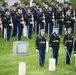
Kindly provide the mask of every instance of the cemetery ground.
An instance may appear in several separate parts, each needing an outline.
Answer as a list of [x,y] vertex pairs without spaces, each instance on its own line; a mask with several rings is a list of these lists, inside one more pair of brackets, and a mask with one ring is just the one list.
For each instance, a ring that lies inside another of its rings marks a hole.
[[[26,40],[28,39],[22,36],[22,41],[25,41],[29,43],[29,54],[26,56],[15,56],[11,55],[13,54],[13,42],[17,41],[16,40],[16,37],[11,37],[11,40],[8,42],[4,41],[6,40],[0,37],[0,75],[18,75],[18,72],[19,62],[25,62],[26,64],[26,75],[76,75],[76,71],[75,62],[74,52],[72,52],[71,60],[71,64],[70,65],[66,65],[65,62],[65,50],[63,44],[64,31],[63,34],[61,37],[60,45],[59,54],[58,65],[56,67],[56,71],[52,72],[51,73],[48,69],[49,63],[49,58],[51,58],[51,52],[50,48],[47,54],[46,52],[45,63],[44,67],[42,67],[38,66],[38,52],[36,52],[35,45],[35,40],[36,36],[33,31],[33,38],[30,40]],[[74,39],[76,39],[75,37],[76,35],[76,23],[75,26]],[[0,0],[0,4],[2,1],[4,0]],[[47,40],[49,41],[49,39],[47,36]],[[22,0],[22,4],[23,2],[25,0]],[[74,1],[76,0],[71,0]]]
[[[61,38],[59,53],[59,57],[58,64],[56,67],[56,71],[52,72],[51,73],[48,69],[49,63],[49,58],[51,58],[51,50],[49,49],[48,53],[46,53],[45,63],[44,67],[42,67],[38,66],[38,52],[36,52],[35,45],[35,40],[36,36],[33,31],[33,38],[31,40],[27,40],[27,39],[28,38],[22,37],[22,41],[25,41],[29,43],[29,54],[26,56],[15,56],[11,55],[13,54],[13,42],[17,41],[16,40],[16,37],[11,37],[11,40],[9,42],[5,42],[5,39],[4,39],[0,37],[0,75],[18,75],[18,72],[19,62],[25,62],[27,67],[26,68],[26,75],[76,75],[76,71],[75,62],[74,52],[72,52],[71,63],[70,65],[66,65],[65,62],[65,50],[63,44],[63,39],[64,35],[62,35]],[[47,40],[49,41],[49,39],[47,36]],[[64,32],[62,33],[64,34]],[[76,34],[76,31],[75,32]]]

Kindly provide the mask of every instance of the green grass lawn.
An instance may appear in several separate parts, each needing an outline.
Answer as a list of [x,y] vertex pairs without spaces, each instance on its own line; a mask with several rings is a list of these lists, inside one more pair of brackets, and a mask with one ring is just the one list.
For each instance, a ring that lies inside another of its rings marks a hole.
[[58,64],[56,68],[56,71],[54,72],[49,72],[48,68],[49,64],[49,58],[51,57],[51,53],[50,49],[48,53],[46,53],[45,66],[43,67],[39,67],[38,64],[38,54],[35,50],[35,40],[36,34],[35,36],[33,32],[33,38],[32,40],[28,40],[24,37],[22,37],[22,41],[26,41],[29,42],[29,54],[26,56],[15,56],[11,55],[13,54],[13,42],[17,41],[16,40],[16,38],[11,38],[10,42],[5,42],[5,40],[1,38],[0,39],[0,75],[18,75],[18,70],[19,62],[26,62],[27,66],[27,70],[26,73],[27,71],[26,75],[76,75],[76,69],[74,65],[75,63],[74,59],[75,61],[74,55],[72,52],[71,63],[70,65],[66,65],[65,62],[65,51],[62,43],[63,41],[63,36],[61,37],[61,41],[59,53],[59,59]]
[[[0,37],[0,75],[18,75],[18,70],[19,62],[26,62],[27,66],[26,64],[27,67],[26,68],[27,72],[26,70],[26,75],[76,75],[76,67],[74,66],[75,62],[75,59],[74,54],[72,51],[71,63],[70,65],[66,65],[65,62],[65,50],[63,44],[63,43],[64,31],[63,34],[61,37],[61,42],[60,46],[59,55],[58,65],[56,67],[56,71],[52,72],[49,72],[48,68],[49,64],[49,58],[51,57],[51,53],[50,48],[48,53],[46,53],[45,64],[45,66],[43,67],[39,67],[38,64],[38,54],[35,49],[35,40],[36,36],[33,32],[33,39],[29,40],[28,40],[24,37],[22,37],[22,41],[25,41],[29,43],[29,54],[26,56],[15,56],[11,55],[13,54],[13,42],[17,41],[16,40],[16,37],[11,37],[11,38],[10,42],[5,42],[5,39],[4,39]],[[76,27],[75,25],[75,29],[74,38],[76,35]],[[4,0],[0,0],[0,4],[2,1]],[[24,1],[22,0],[22,4]],[[74,1],[76,0],[72,0],[70,1]],[[48,38],[47,39],[48,41]]]

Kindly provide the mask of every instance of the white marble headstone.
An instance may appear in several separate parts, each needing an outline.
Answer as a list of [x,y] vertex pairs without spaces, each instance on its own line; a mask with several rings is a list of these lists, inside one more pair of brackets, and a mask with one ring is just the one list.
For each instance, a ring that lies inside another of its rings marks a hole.
[[[64,0],[57,0],[57,2],[64,3]],[[69,2],[71,0],[65,0],[65,2],[68,1]]]
[[30,7],[34,6],[33,5],[33,2],[32,4],[33,0],[30,0]]
[[19,65],[19,75],[26,75],[26,63],[24,62],[20,62]]
[[20,3],[21,0],[5,0],[3,1],[8,3],[8,5],[12,5],[16,2],[18,2],[20,5],[21,1]]
[[56,69],[56,64],[55,66],[56,61],[55,58],[50,58],[49,61],[49,71],[55,71]]
[[29,46],[28,42],[20,41],[15,41],[17,42],[13,42],[13,55],[28,55],[28,44]]

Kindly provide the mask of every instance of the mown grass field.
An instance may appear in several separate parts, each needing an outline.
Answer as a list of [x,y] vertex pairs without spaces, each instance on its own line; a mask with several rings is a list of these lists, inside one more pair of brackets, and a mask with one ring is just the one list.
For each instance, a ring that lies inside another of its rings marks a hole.
[[[29,54],[26,56],[14,56],[12,55],[13,51],[13,42],[17,41],[16,40],[16,37],[11,37],[11,38],[10,42],[5,42],[5,39],[4,39],[0,37],[0,75],[18,75],[18,70],[19,62],[26,62],[27,66],[26,64],[27,67],[26,68],[27,72],[26,70],[26,75],[76,75],[76,67],[74,66],[75,62],[75,59],[74,54],[72,51],[71,63],[70,65],[66,65],[65,62],[65,50],[63,44],[64,31],[63,34],[61,37],[61,42],[60,46],[59,55],[58,65],[56,67],[56,71],[52,72],[49,72],[48,68],[49,62],[49,58],[51,57],[51,53],[50,48],[47,54],[46,52],[45,65],[44,67],[39,67],[38,64],[38,54],[35,49],[35,40],[36,36],[33,31],[33,39],[29,40],[28,40],[24,37],[22,37],[22,41],[25,41],[29,43]],[[75,26],[74,38],[75,40],[76,32],[76,23]],[[2,1],[4,0],[0,0],[0,4]],[[24,1],[22,0],[22,4]],[[48,36],[47,39],[48,40],[49,40]],[[71,0],[74,1],[76,0]]]
[[35,50],[35,39],[36,35],[33,34],[33,38],[32,40],[28,40],[24,37],[22,37],[22,41],[26,41],[29,42],[29,52],[28,56],[14,56],[12,55],[13,51],[12,48],[13,50],[13,42],[17,41],[16,40],[16,38],[11,38],[10,42],[5,42],[5,40],[1,38],[0,39],[0,75],[18,75],[18,70],[19,62],[26,62],[27,66],[27,71],[26,75],[76,75],[76,69],[74,65],[75,63],[74,59],[75,61],[74,55],[72,52],[71,63],[70,65],[66,65],[65,62],[65,51],[62,43],[63,41],[63,36],[61,37],[61,41],[59,55],[59,59],[58,64],[56,68],[56,71],[54,72],[49,72],[48,68],[49,60],[50,56],[51,58],[51,53],[50,49],[48,53],[46,53],[45,66],[43,67],[39,67],[38,64],[38,54]]

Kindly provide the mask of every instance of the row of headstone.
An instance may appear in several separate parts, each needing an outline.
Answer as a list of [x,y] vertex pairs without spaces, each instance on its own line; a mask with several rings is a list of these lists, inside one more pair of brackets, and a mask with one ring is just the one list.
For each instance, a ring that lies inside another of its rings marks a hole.
[[[3,1],[8,3],[8,5],[12,5],[16,2],[19,2],[17,3],[21,4],[21,0],[10,0],[12,1],[8,0],[5,0]],[[68,1],[69,2],[71,0],[57,0],[58,2],[63,3],[65,2],[63,1]],[[33,0],[30,0],[30,7],[33,5],[33,3],[32,5]]]
[[[26,63],[24,62],[20,62],[19,65],[19,73],[18,71],[19,75],[26,75]],[[54,58],[50,58],[52,59],[49,59],[49,71],[55,71],[56,69],[55,63],[55,59]]]
[[22,0],[5,0],[3,1],[8,3],[8,5],[12,5],[16,2],[18,2],[20,5],[21,1]]
[[[4,0],[4,2],[7,2],[9,6],[13,5],[15,2],[19,2],[17,3],[21,4],[21,0],[10,0],[12,1],[8,0]],[[33,6],[33,2],[32,4],[33,0],[30,0],[30,7]]]
[[68,2],[71,0],[57,0],[58,2],[63,3],[67,1]]

